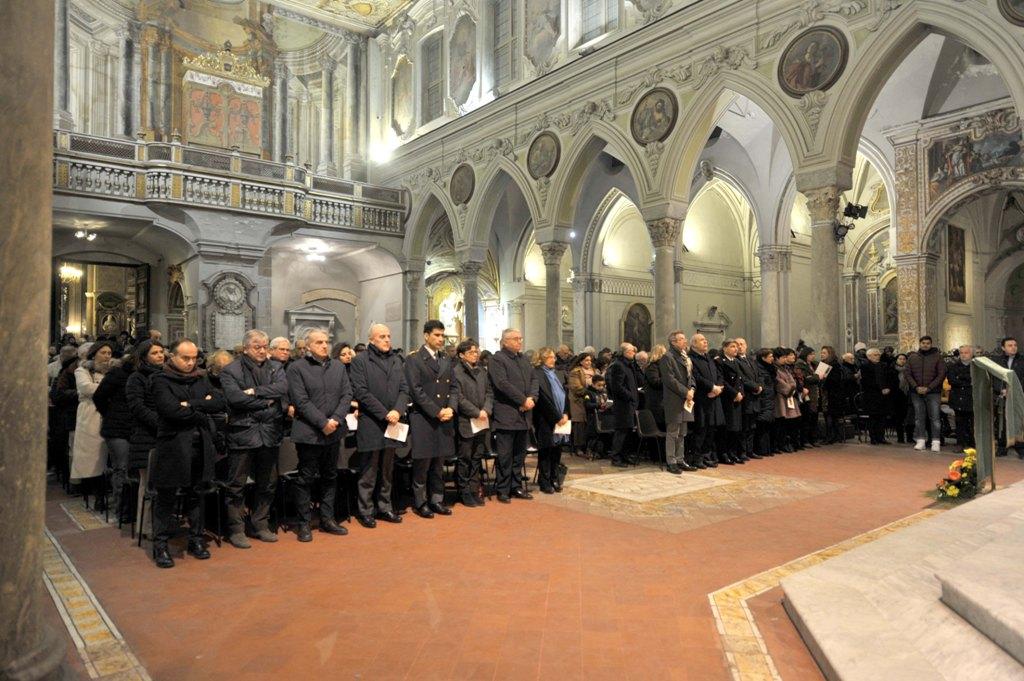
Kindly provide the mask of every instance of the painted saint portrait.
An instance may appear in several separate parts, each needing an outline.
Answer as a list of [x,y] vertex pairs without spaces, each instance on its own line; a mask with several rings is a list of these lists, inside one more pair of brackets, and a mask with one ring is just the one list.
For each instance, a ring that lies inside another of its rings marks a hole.
[[783,52],[779,63],[778,77],[781,86],[790,96],[799,97],[813,91],[829,89],[840,77],[845,67],[848,55],[848,46],[845,36],[837,29],[822,26],[813,28],[797,36]]
[[452,100],[458,105],[464,105],[468,99],[476,82],[476,25],[469,15],[464,14],[456,22],[449,45],[449,80]]
[[948,189],[970,175],[995,167],[1016,167],[1024,165],[1024,156],[1021,152],[1020,135],[1019,129],[1011,132],[1003,130],[992,131],[980,139],[973,139],[971,134],[965,133],[935,140],[929,145],[927,153],[928,191],[929,202],[933,202]]
[[450,183],[450,195],[455,204],[460,205],[468,203],[472,196],[475,186],[475,177],[473,169],[470,165],[463,163],[454,170]]
[[391,125],[396,134],[403,136],[409,133],[412,127],[414,119],[413,84],[413,78],[412,65],[404,54],[398,58],[392,77],[392,120]]
[[525,7],[525,25],[526,29],[525,54],[535,68],[543,72],[549,63],[558,40],[561,34],[561,0],[526,0]]
[[549,177],[555,170],[559,161],[560,153],[560,144],[557,136],[550,132],[543,132],[534,139],[530,146],[527,156],[527,166],[530,174],[535,180],[544,177]]
[[236,146],[244,152],[259,152],[261,144],[261,120],[262,114],[261,103],[254,99],[239,97],[230,97],[228,104],[228,147]]
[[965,265],[966,261],[965,250],[965,234],[964,230],[953,225],[947,225],[948,291],[948,301],[956,303],[966,303],[966,284]]
[[194,89],[189,94],[188,129],[188,138],[191,142],[212,146],[222,146],[224,126],[223,111],[224,102],[223,97],[219,92],[199,89]]
[[661,141],[668,137],[676,123],[677,113],[677,105],[675,97],[669,90],[662,88],[655,88],[644,95],[639,101],[633,113],[631,121],[631,131],[634,138],[638,143],[646,145]]
[[644,304],[636,303],[630,306],[623,321],[623,337],[625,341],[630,343],[640,350],[651,350],[652,317],[650,311]]
[[998,5],[1001,13],[1007,20],[1019,26],[1024,26],[1024,0],[999,0]]
[[899,333],[899,312],[898,289],[898,281],[894,276],[885,286],[882,293],[883,303],[883,334],[894,336]]

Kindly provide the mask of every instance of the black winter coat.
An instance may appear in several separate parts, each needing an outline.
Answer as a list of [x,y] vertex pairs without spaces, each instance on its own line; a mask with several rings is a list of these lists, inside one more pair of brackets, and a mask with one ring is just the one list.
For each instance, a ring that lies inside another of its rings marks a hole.
[[742,380],[743,390],[745,397],[741,405],[744,414],[756,415],[759,409],[758,398],[760,394],[759,388],[763,390],[763,384],[760,380],[757,369],[755,366],[756,359],[749,356],[737,358],[739,372]]
[[502,348],[489,359],[488,372],[492,385],[494,405],[494,412],[492,422],[492,430],[529,430],[528,413],[520,411],[520,406],[530,397],[537,403],[539,386],[537,376],[527,359],[520,353],[515,353]]
[[660,430],[665,431],[665,413],[663,407],[663,397],[664,385],[661,374],[661,366],[660,362],[651,362],[644,371],[645,384],[644,397],[644,408],[651,412]]
[[[471,425],[470,420],[479,417],[481,410],[486,411],[490,420],[493,410],[493,391],[487,369],[478,364],[474,368],[464,362],[459,361],[454,370],[454,376],[459,388],[458,423],[458,433],[460,437],[468,439],[474,436]],[[487,435],[489,430],[479,431],[476,435]]]
[[79,360],[75,357],[64,363],[61,370],[50,391],[50,400],[55,408],[55,425],[66,433],[76,429],[78,403],[79,399],[74,373],[78,365]]
[[[289,400],[295,408],[295,415],[291,430],[291,440],[298,444],[323,445],[332,444],[343,438],[349,432],[345,421],[353,396],[353,390],[349,382],[349,374],[339,360],[328,358],[322,361],[309,354],[289,364],[286,372]],[[323,430],[329,419],[334,419],[339,425],[331,435],[324,435]]]
[[759,379],[764,388],[757,400],[758,407],[756,420],[760,423],[773,423],[775,418],[776,398],[775,386],[777,370],[774,364],[767,364],[759,358],[754,360],[754,366],[757,371]]
[[693,413],[685,411],[685,402],[689,391],[695,384],[684,357],[675,348],[670,347],[666,353],[658,362],[662,386],[661,393],[661,403],[663,415],[667,420],[671,419],[674,424],[681,418],[685,422],[693,421]]
[[151,387],[158,423],[156,448],[153,468],[150,472],[150,481],[154,488],[187,487],[207,483],[213,479],[216,451],[214,446],[215,428],[210,415],[223,411],[225,406],[203,371],[183,376],[167,366],[152,376]]
[[125,389],[127,403],[132,419],[132,431],[129,439],[130,459],[129,469],[144,468],[148,465],[149,452],[156,446],[159,417],[156,411],[151,388],[152,376],[162,371],[162,366],[156,366],[142,361],[139,366],[128,378]]
[[408,356],[404,364],[405,377],[412,405],[409,414],[412,459],[424,459],[455,456],[454,438],[456,418],[443,422],[436,417],[443,408],[450,408],[457,414],[459,403],[458,385],[454,378],[454,365],[456,361],[439,352],[437,358],[432,357],[428,349],[424,346],[418,351]]
[[743,382],[743,377],[740,370],[740,359],[731,360],[723,355],[716,358],[715,362],[722,380],[723,390],[719,398],[723,413],[725,427],[728,431],[737,432],[742,430],[742,420],[744,407],[743,402],[735,402],[737,395],[744,395]]
[[841,417],[849,413],[851,407],[847,402],[847,385],[849,381],[848,372],[842,363],[831,364],[832,368],[821,382],[821,387],[824,411],[832,416]]
[[353,397],[360,404],[357,435],[357,449],[361,452],[382,450],[386,447],[401,447],[402,443],[385,438],[384,434],[387,427],[386,414],[393,409],[404,417],[408,409],[409,395],[402,358],[393,351],[383,353],[372,345],[368,345],[367,350],[357,355],[352,361],[349,375],[351,379]]
[[613,402],[611,409],[614,419],[616,430],[631,429],[635,428],[635,414],[639,407],[640,372],[634,360],[629,360],[619,354],[609,366],[605,374],[606,384],[609,397]]
[[562,418],[570,416],[570,408],[567,390],[565,393],[566,397],[562,404],[557,404],[548,377],[542,367],[537,367],[533,370],[536,375],[538,384],[538,396],[535,408],[531,411],[536,444],[539,449],[555,447],[553,429]]
[[970,363],[965,364],[958,359],[951,363],[947,369],[946,378],[949,382],[951,387],[949,399],[949,405],[954,411],[973,412],[973,402],[971,372]]
[[[1014,356],[1012,368],[1023,388],[1024,386],[1024,355],[1019,353]],[[993,361],[1000,366],[1007,368],[1009,357],[1001,351],[997,356],[993,357]],[[1004,382],[998,379],[993,379],[993,388],[997,394],[1005,388]]]
[[[266,360],[260,365],[244,354],[221,370],[220,378],[228,410],[227,421],[227,448],[234,450],[279,446],[282,440],[284,415],[289,397],[287,380],[284,370],[276,363]],[[338,429],[344,434],[348,428],[342,418]],[[244,393],[250,389],[255,391],[252,395]]]
[[134,371],[130,368],[123,365],[118,365],[109,371],[94,393],[93,401],[102,418],[100,433],[104,439],[120,439],[129,440],[132,432],[132,419],[127,402],[126,389],[128,379]]
[[694,412],[695,428],[711,428],[723,425],[725,421],[721,399],[722,395],[712,398],[708,397],[714,386],[723,384],[716,363],[707,355],[703,355],[691,350],[690,356],[693,369],[695,384],[695,407]]
[[[886,364],[880,363],[873,363],[869,360],[867,364],[861,368],[862,409],[868,414],[874,417],[884,418],[890,411],[890,406],[892,402],[895,381],[893,376],[895,372]],[[889,390],[889,394],[882,394],[885,389]]]

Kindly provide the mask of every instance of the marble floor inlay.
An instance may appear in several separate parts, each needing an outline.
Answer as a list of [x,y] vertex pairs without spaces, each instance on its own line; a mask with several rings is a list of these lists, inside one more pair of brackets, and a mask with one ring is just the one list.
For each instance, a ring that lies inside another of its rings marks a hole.
[[571,489],[615,497],[636,502],[647,502],[685,494],[715,486],[731,484],[733,480],[700,475],[668,475],[661,471],[646,470],[641,472],[591,476],[574,480],[566,485]]

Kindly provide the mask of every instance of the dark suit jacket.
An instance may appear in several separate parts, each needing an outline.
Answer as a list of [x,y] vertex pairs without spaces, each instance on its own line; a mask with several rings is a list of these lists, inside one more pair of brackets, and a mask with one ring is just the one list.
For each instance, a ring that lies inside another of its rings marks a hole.
[[[267,360],[260,365],[244,355],[225,367],[221,373],[221,381],[228,408],[227,441],[229,449],[248,449],[260,447],[275,447],[281,444],[285,409],[289,397],[287,380],[284,371],[274,362]],[[347,432],[346,424],[341,420],[338,429]],[[248,389],[254,389],[255,395],[244,393]]]
[[609,367],[605,375],[606,382],[609,398],[613,400],[612,409],[616,429],[631,429],[635,427],[635,414],[639,406],[639,387],[638,372],[634,361],[626,359],[622,356],[617,356]]
[[[332,444],[344,437],[348,431],[345,420],[352,398],[352,390],[344,365],[338,360],[329,358],[322,362],[308,354],[291,363],[286,372],[290,402],[295,406],[295,416],[291,431],[291,439],[294,443],[317,445]],[[333,419],[339,423],[338,427],[329,437],[321,431],[329,419]],[[276,367],[270,366],[270,371],[279,371]]]
[[694,381],[681,354],[674,348],[669,348],[665,355],[658,362],[661,374],[662,386],[662,407],[667,423],[675,423],[679,421],[682,414],[682,421],[693,421],[693,413],[685,411],[684,406],[689,389],[694,387]]
[[759,410],[759,387],[763,393],[763,385],[760,380],[759,373],[754,364],[755,360],[752,356],[737,357],[739,373],[742,379],[743,390],[745,398],[742,404],[743,412],[750,415],[756,414]]
[[[493,415],[493,391],[487,369],[479,365],[471,367],[464,362],[459,361],[456,365],[454,371],[455,380],[458,385],[459,395],[458,420],[458,434],[463,438],[470,438],[474,436],[470,422],[471,419],[478,418],[481,410],[486,411],[490,419]],[[487,435],[490,430],[477,432],[477,435]]]
[[722,381],[715,363],[708,355],[702,355],[694,350],[688,353],[692,363],[695,382],[695,406],[694,413],[696,427],[711,427],[723,425],[724,421],[724,416],[720,399],[722,395],[711,399],[707,395],[715,385],[722,385]]
[[[415,459],[453,456],[455,452],[454,439],[456,421],[454,417],[458,412],[459,402],[458,384],[454,379],[454,362],[441,351],[435,360],[425,346],[407,357],[404,370],[406,382],[413,407],[409,415],[411,446],[411,456]],[[443,408],[452,408],[453,419],[442,423],[437,416]]]
[[[204,373],[188,376],[180,375],[166,368],[153,376],[151,385],[155,409],[159,418],[153,468],[150,472],[150,480],[154,488],[185,487],[212,480],[215,455],[214,440],[215,428],[210,415],[223,411],[225,406]],[[196,451],[200,456],[198,461],[194,461]],[[212,399],[205,398],[212,394]]]
[[489,359],[488,372],[493,387],[494,411],[492,422],[492,430],[528,430],[527,413],[520,411],[520,407],[527,397],[531,397],[536,402],[538,395],[539,384],[535,373],[528,360],[520,353],[514,353],[502,348]]
[[401,446],[399,442],[385,438],[384,434],[387,427],[386,416],[391,409],[404,416],[408,407],[409,397],[402,359],[392,350],[384,354],[372,345],[368,345],[367,350],[357,355],[352,361],[349,374],[351,381],[354,399],[360,403],[357,436],[357,451],[374,451],[389,447]]

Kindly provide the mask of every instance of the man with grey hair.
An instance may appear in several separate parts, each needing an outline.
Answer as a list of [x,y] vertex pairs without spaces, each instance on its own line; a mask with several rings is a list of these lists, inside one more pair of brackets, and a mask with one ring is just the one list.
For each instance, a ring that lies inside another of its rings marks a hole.
[[495,434],[496,460],[496,479],[495,486],[499,503],[510,503],[512,496],[523,499],[532,499],[532,495],[523,488],[524,482],[521,475],[525,462],[531,411],[535,406],[539,391],[539,383],[537,374],[522,353],[523,337],[519,330],[510,328],[503,331],[501,337],[501,349],[492,356],[488,365],[488,372],[493,388],[493,411],[492,428]]
[[220,375],[228,411],[228,479],[225,487],[228,527],[228,541],[237,548],[246,549],[251,546],[246,537],[243,514],[244,500],[243,490],[250,474],[255,484],[255,502],[250,514],[250,523],[255,537],[265,542],[277,542],[277,535],[269,529],[269,512],[276,490],[276,468],[283,431],[284,412],[287,407],[288,385],[284,370],[268,358],[268,335],[254,328],[244,334],[242,354],[222,370]]
[[605,377],[609,397],[612,401],[612,411],[614,423],[614,431],[610,456],[612,465],[618,467],[628,467],[628,457],[625,453],[626,444],[635,426],[636,414],[639,407],[639,388],[642,383],[642,374],[635,363],[636,347],[627,342],[622,342],[618,353],[606,372]]
[[687,340],[683,331],[674,331],[668,336],[669,348],[658,362],[662,383],[662,404],[666,425],[666,469],[669,473],[677,475],[685,471],[697,470],[685,461],[685,438],[687,431],[687,424],[693,420],[692,414],[694,402],[694,382],[688,357],[686,356]]
[[958,356],[952,363],[948,365],[946,377],[951,387],[948,404],[954,413],[956,437],[959,450],[975,446],[973,431],[973,392],[970,368],[974,354],[974,347],[965,344],[958,347]]
[[288,338],[281,336],[272,339],[268,346],[268,354],[270,359],[278,363],[282,368],[286,370],[291,361],[291,344]]

